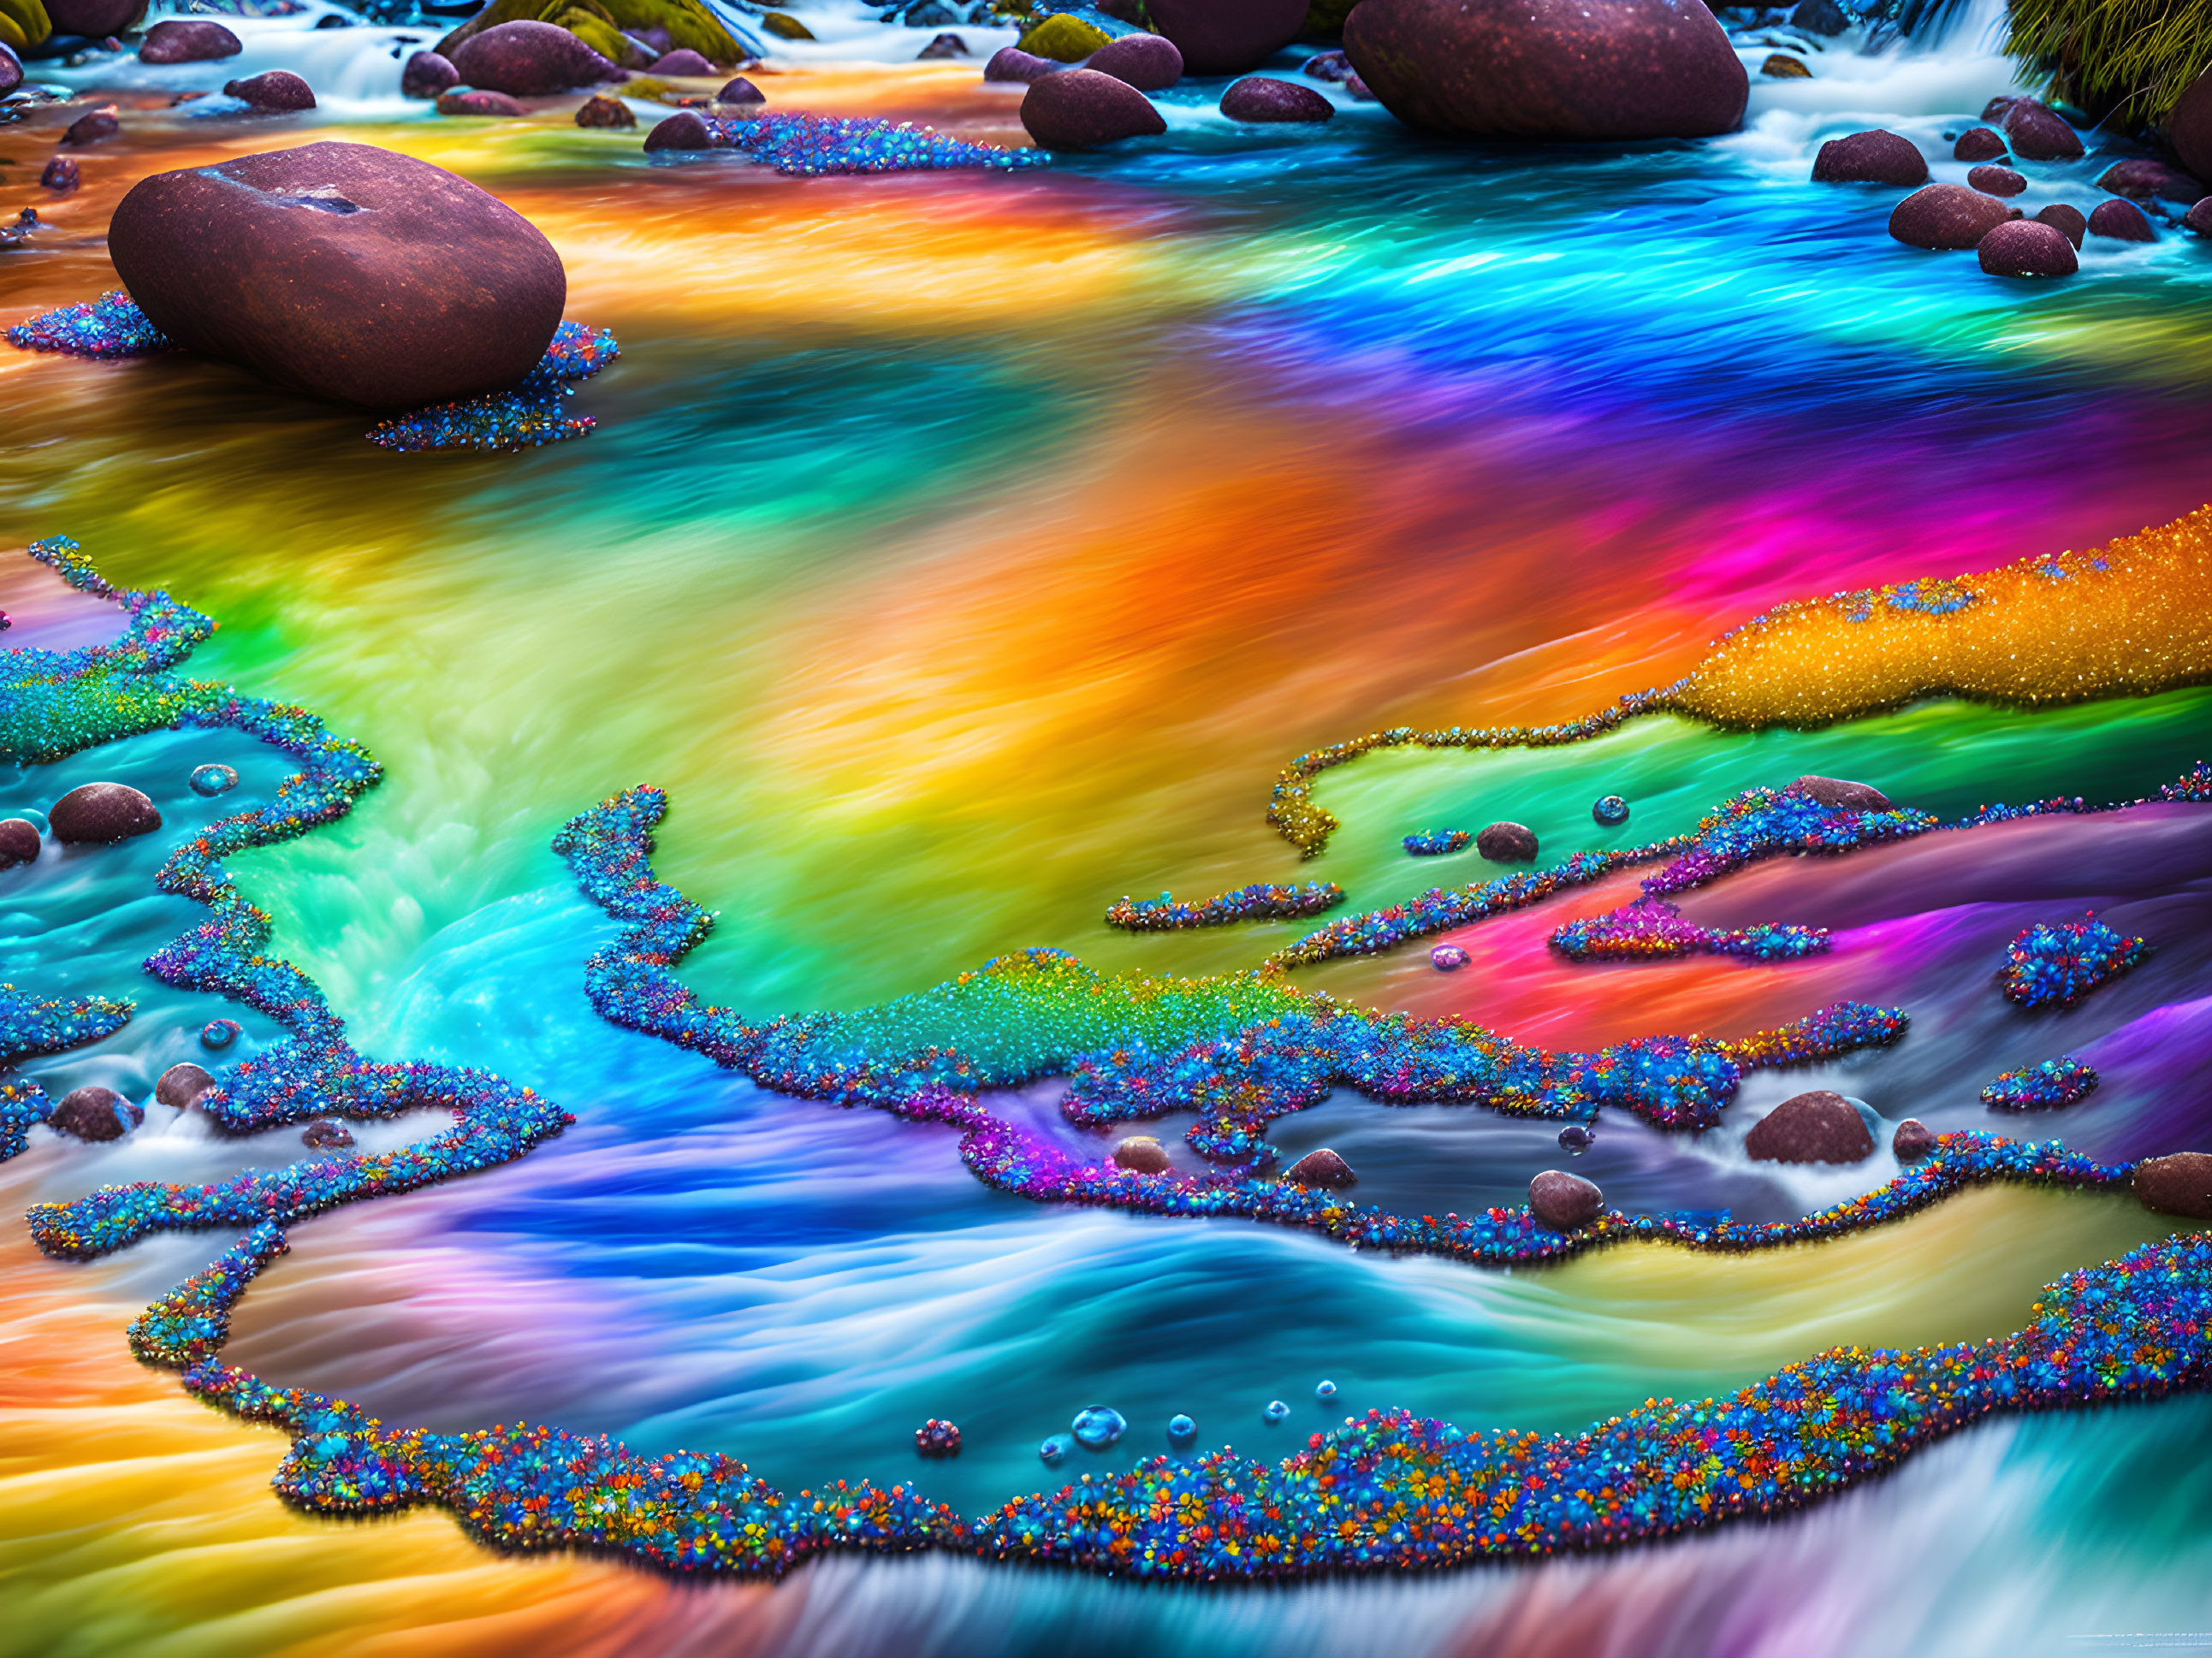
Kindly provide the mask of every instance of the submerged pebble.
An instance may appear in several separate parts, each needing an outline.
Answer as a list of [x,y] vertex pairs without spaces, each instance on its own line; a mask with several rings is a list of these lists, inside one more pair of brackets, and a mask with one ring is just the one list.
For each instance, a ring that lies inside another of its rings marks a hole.
[[239,781],[239,774],[234,768],[224,764],[210,763],[197,767],[190,774],[188,782],[193,792],[204,797],[214,797],[235,787]]

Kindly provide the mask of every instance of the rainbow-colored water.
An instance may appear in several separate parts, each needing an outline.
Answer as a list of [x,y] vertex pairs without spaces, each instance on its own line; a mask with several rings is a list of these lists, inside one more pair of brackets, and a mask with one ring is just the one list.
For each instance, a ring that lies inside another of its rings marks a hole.
[[[1294,756],[1375,729],[1564,722],[1688,673],[1717,636],[1784,601],[2087,550],[2212,499],[2203,347],[2212,269],[2192,241],[2091,249],[2070,285],[2009,285],[1882,236],[1883,193],[1802,182],[1818,139],[1878,119],[1932,141],[2004,86],[2004,67],[1954,48],[1863,86],[1760,88],[1746,134],[1705,146],[1528,151],[1419,144],[1370,106],[1312,134],[1231,130],[1194,89],[1154,149],[1004,175],[795,180],[734,166],[669,167],[556,119],[481,128],[333,100],[326,126],[454,166],[533,216],[569,264],[572,317],[614,331],[623,356],[573,399],[592,435],[523,456],[399,456],[222,367],[0,356],[2,540],[74,534],[118,584],[165,588],[220,620],[190,671],[312,708],[387,771],[343,821],[232,865],[368,1055],[488,1067],[574,1112],[578,1124],[507,1168],[304,1223],[240,1304],[226,1360],[435,1432],[524,1421],[742,1457],[781,1487],[908,1480],[965,1514],[1163,1450],[1171,1413],[1198,1419],[1197,1449],[1280,1458],[1319,1427],[1382,1405],[1474,1427],[1571,1431],[1662,1395],[1727,1392],[1829,1346],[1980,1341],[2024,1327],[2040,1285],[2172,1230],[2121,1193],[1986,1187],[1855,1236],[1735,1258],[1634,1242],[1510,1274],[1272,1227],[1036,1205],[980,1183],[956,1157],[959,1131],[781,1096],[593,1015],[584,964],[617,935],[550,848],[568,818],[640,780],[669,790],[656,871],[720,919],[683,977],[745,1017],[873,1006],[1031,945],[1068,949],[1100,970],[1244,970],[1317,925],[1485,874],[1474,853],[1409,859],[1405,834],[1517,817],[1558,857],[1685,833],[1721,800],[1809,772],[1860,778],[1947,820],[1995,801],[2142,797],[2212,750],[2212,692],[2185,688],[2033,712],[1938,697],[1818,730],[1726,732],[1665,711],[1566,749],[1370,753],[1316,786],[1342,829],[1309,864],[1266,823],[1269,789]],[[1602,1558],[1216,1595],[930,1557],[817,1563],[779,1585],[679,1586],[609,1558],[495,1555],[434,1512],[356,1523],[288,1510],[267,1489],[283,1439],[210,1412],[130,1357],[125,1327],[230,1239],[184,1235],[66,1267],[0,1234],[0,1564],[4,1652],[868,1650],[2061,1653],[2124,1632],[2212,1631],[2201,1398],[1984,1424],[1798,1518]],[[1297,969],[1293,983],[1567,1050],[1692,1029],[1730,1040],[1852,999],[1913,1014],[1896,1047],[1747,1083],[1720,1130],[1686,1144],[1613,1112],[1576,1169],[1627,1210],[1794,1219],[1878,1186],[1894,1164],[1776,1175],[1741,1151],[1749,1119],[1802,1086],[1841,1085],[1889,1118],[2045,1138],[2106,1162],[2211,1145],[2203,808],[2178,805],[1921,838],[1837,859],[1771,861],[1680,901],[1698,925],[1825,926],[1832,948],[1800,959],[1571,963],[1547,939],[1635,896],[1636,870],[1455,933],[1470,966],[1438,975],[1425,946]],[[155,795],[169,833],[0,877],[0,962],[43,993],[135,998],[122,1032],[28,1067],[52,1092],[99,1080],[141,1097],[225,1002],[159,984],[139,964],[199,916],[150,884],[178,835],[270,795],[287,763],[235,733],[181,732],[0,772],[0,814],[109,776]],[[1328,1144],[1359,1171],[1358,1199],[1415,1213],[1518,1203],[1558,1125],[1342,1094],[1274,1126],[1283,1162]],[[271,139],[142,109],[0,277],[0,323],[112,287],[99,234],[131,179]],[[228,1142],[161,1114],[114,1147],[34,1141],[0,1173],[9,1212],[125,1180],[195,1181],[295,1160],[297,1129]],[[967,137],[1012,141],[1012,106],[961,64],[778,76],[783,106],[930,118]],[[2032,1017],[2007,1005],[1994,975],[2021,928],[2089,911],[2152,952],[2069,1011]],[[1348,895],[1331,917],[1144,934],[1103,923],[1115,899],[1320,878]],[[15,558],[0,567],[10,645],[74,646],[113,633],[112,615]],[[2098,1091],[2027,1127],[1978,1098],[1994,1077],[2066,1052],[2095,1066]],[[1113,1453],[1045,1469],[1035,1448],[1096,1401],[1133,1424]],[[1048,1084],[992,1098],[994,1111],[1096,1157]],[[958,1460],[921,1461],[912,1430],[933,1415],[962,1424]],[[201,802],[184,777],[208,760],[240,768],[236,794]],[[43,129],[0,131],[19,197]],[[423,1137],[419,1118],[357,1129],[371,1151]],[[1612,793],[1633,803],[1623,837],[1589,816]]]

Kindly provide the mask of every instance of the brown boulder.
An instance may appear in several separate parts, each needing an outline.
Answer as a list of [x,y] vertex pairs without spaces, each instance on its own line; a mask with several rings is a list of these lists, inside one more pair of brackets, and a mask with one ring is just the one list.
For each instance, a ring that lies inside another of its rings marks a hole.
[[1171,1172],[1172,1164],[1167,1151],[1158,1139],[1151,1136],[1130,1136],[1121,1141],[1112,1153],[1113,1161],[1120,1168],[1139,1173],[1152,1174]]
[[1286,1171],[1286,1179],[1305,1187],[1318,1187],[1339,1189],[1348,1187],[1356,1183],[1356,1175],[1337,1153],[1328,1148],[1320,1148],[1304,1156]]
[[714,67],[703,55],[690,48],[678,48],[662,56],[651,64],[646,73],[658,76],[676,76],[696,77],[710,76],[715,72]]
[[188,1108],[202,1092],[215,1084],[214,1077],[202,1067],[191,1062],[180,1062],[167,1068],[157,1081],[155,1098],[161,1104],[179,1109]]
[[1146,95],[1121,80],[1099,72],[1079,69],[1061,70],[1031,82],[1019,109],[1022,124],[1040,147],[1057,150],[1086,150],[1127,137],[1164,134],[1166,124]]
[[2197,179],[2155,161],[2134,159],[2116,163],[2096,180],[2098,189],[2140,201],[2165,199],[2187,207],[2203,198],[2208,191]]
[[1529,1186],[1529,1206],[1536,1219],[1547,1229],[1562,1233],[1576,1230],[1596,1218],[1604,1207],[1601,1188],[1588,1180],[1559,1170],[1546,1170],[1534,1176]]
[[112,844],[161,829],[163,819],[149,798],[137,789],[115,782],[94,782],[70,791],[56,802],[48,817],[53,836],[63,844]]
[[2166,140],[2185,168],[2198,178],[2212,177],[2212,68],[2208,68],[2186,88],[2166,120]]
[[2133,1187],[2142,1205],[2154,1212],[2199,1219],[2212,1219],[2212,1153],[2183,1152],[2138,1162],[2133,1172]]
[[2087,218],[2087,234],[2109,239],[2138,242],[2154,242],[2156,235],[2146,215],[2131,201],[2117,197],[2100,203]]
[[1420,131],[1451,136],[1536,139],[1620,140],[1706,137],[1739,126],[1748,95],[1748,77],[1719,22],[1701,0],[1362,0],[1346,20],[1345,50],[1359,78],[1395,117]]
[[511,387],[542,360],[566,303],[565,274],[557,253],[528,221],[469,182],[435,166],[365,144],[325,142],[148,177],[126,194],[111,222],[110,252],[128,290],[155,325],[185,348],[239,363],[279,386],[374,409],[410,409]]
[[60,141],[64,144],[80,147],[97,143],[115,136],[120,131],[120,122],[112,111],[100,110],[90,112],[77,118],[66,128]]
[[1480,856],[1492,862],[1533,862],[1538,855],[1539,843],[1534,833],[1522,823],[1502,820],[1488,825],[1476,835],[1475,846]]
[[2061,231],[2075,248],[2080,248],[2087,231],[2087,220],[2078,209],[2065,203],[2052,203],[2039,210],[2034,216],[2037,222],[2051,225]]
[[86,1141],[108,1141],[116,1139],[143,1122],[143,1110],[108,1088],[94,1085],[73,1090],[58,1103],[48,1121],[56,1131]]
[[600,94],[592,94],[577,111],[574,120],[580,128],[634,129],[637,124],[635,116],[621,100]]
[[519,118],[528,114],[522,105],[507,94],[494,91],[457,87],[437,95],[434,107],[440,115],[450,117],[480,117]]
[[2080,138],[2070,125],[2039,100],[2022,98],[2014,100],[2003,113],[2003,128],[2015,155],[2033,161],[2078,159],[2084,152]]
[[40,186],[64,195],[77,189],[81,181],[78,163],[72,158],[58,155],[49,158],[40,179]]
[[1996,131],[1986,126],[1976,126],[1961,134],[1954,147],[1954,159],[1975,163],[2000,160],[2006,157],[2008,152],[2004,140]]
[[147,9],[146,0],[49,0],[44,8],[55,35],[73,35],[96,41],[124,33],[143,18]]
[[1909,187],[1925,183],[1929,176],[1924,155],[1911,140],[1887,130],[1876,129],[1857,132],[1824,143],[1815,160],[1811,178],[1819,182],[1869,182]]
[[567,29],[545,21],[520,21],[502,23],[469,36],[454,47],[450,59],[466,85],[520,97],[544,95],[627,78],[623,70]]
[[345,1149],[356,1145],[355,1136],[346,1126],[333,1120],[319,1119],[307,1125],[301,1136],[302,1143],[312,1149]]
[[1882,792],[1865,783],[1805,774],[1789,786],[1792,791],[1808,796],[1830,809],[1859,811],[1888,811],[1894,809],[1892,802]]
[[1761,75],[1770,78],[1812,78],[1811,71],[1802,58],[1790,53],[1774,52],[1769,55],[1761,65]]
[[1910,246],[1935,250],[1964,250],[1976,247],[1992,228],[2016,215],[1995,198],[1960,185],[1933,183],[1899,203],[1890,216],[1887,228],[1892,237]]
[[434,100],[461,82],[459,71],[450,61],[434,51],[422,50],[414,52],[407,60],[402,72],[402,95],[412,99]]
[[1116,38],[1090,58],[1085,67],[1122,81],[1143,93],[1171,88],[1181,80],[1184,69],[1183,58],[1174,43],[1160,34],[1138,33]]
[[0,821],[0,870],[35,861],[41,850],[42,838],[37,827],[26,819],[12,817]]
[[741,76],[728,81],[717,93],[714,100],[717,105],[737,106],[766,103],[765,96],[753,82]]
[[2212,198],[2206,198],[2190,209],[2182,220],[2183,227],[2198,235],[2212,235]]
[[2073,244],[2060,228],[2040,221],[2018,220],[1994,227],[1978,246],[1980,266],[1988,274],[2022,277],[2057,277],[2073,274],[2079,267]]
[[1267,76],[1252,76],[1236,82],[1220,99],[1220,113],[1231,120],[1250,123],[1313,123],[1332,119],[1336,111],[1328,99],[1311,88]]
[[1016,46],[1009,46],[1000,49],[988,61],[983,72],[985,82],[1030,83],[1061,71],[1060,64],[1022,51]]
[[2023,175],[2010,167],[1993,164],[1978,166],[1970,169],[1967,180],[1969,186],[1984,194],[2002,197],[2009,197],[2023,192],[2027,187],[2027,180]]
[[151,64],[167,64],[216,60],[240,54],[243,49],[241,40],[228,28],[210,20],[171,18],[157,22],[146,33],[137,54],[141,62]]
[[1237,75],[1255,68],[1297,37],[1305,22],[1309,0],[1146,0],[1150,27],[1178,47],[1185,73],[1201,76]]
[[230,81],[222,88],[225,95],[240,100],[259,111],[276,112],[311,110],[317,106],[316,98],[306,80],[291,72],[276,69],[248,78]]
[[644,140],[643,148],[647,152],[665,151],[680,152],[701,152],[717,148],[714,131],[696,112],[686,109],[662,120],[653,127]]
[[1938,1136],[1918,1120],[1907,1118],[1898,1124],[1893,1137],[1893,1152],[1900,1162],[1917,1162],[1930,1155],[1938,1148]]
[[1788,1098],[1752,1128],[1746,1140],[1746,1152],[1755,1160],[1801,1163],[1846,1163],[1859,1162],[1872,1153],[1875,1143],[1858,1110],[1838,1092],[1818,1089]]

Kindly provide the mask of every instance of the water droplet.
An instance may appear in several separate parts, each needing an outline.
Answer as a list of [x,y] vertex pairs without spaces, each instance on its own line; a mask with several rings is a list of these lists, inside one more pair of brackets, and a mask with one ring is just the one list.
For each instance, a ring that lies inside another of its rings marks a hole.
[[1324,1379],[1318,1383],[1315,1390],[1316,1398],[1321,1400],[1327,1401],[1334,1399],[1339,1392],[1338,1385],[1332,1380]]
[[207,1023],[200,1033],[200,1042],[204,1048],[217,1051],[229,1048],[240,1035],[241,1028],[236,1022],[225,1018],[219,1018]]
[[211,797],[223,793],[237,786],[239,775],[235,769],[227,765],[210,763],[199,766],[190,774],[189,785],[195,793],[204,797]]
[[1570,1124],[1559,1132],[1558,1141],[1562,1148],[1575,1155],[1579,1155],[1587,1150],[1595,1139],[1594,1132],[1587,1127],[1580,1124]]
[[1197,1424],[1190,1416],[1180,1413],[1171,1418],[1167,1426],[1168,1435],[1171,1442],[1179,1444],[1187,1443],[1195,1436]]
[[1066,1435],[1055,1435],[1046,1439],[1041,1443],[1038,1452],[1041,1460],[1048,1465],[1057,1465],[1064,1458],[1071,1446],[1071,1442]]
[[1108,1406],[1093,1405],[1079,1412],[1071,1424],[1073,1435],[1079,1442],[1094,1450],[1114,1444],[1127,1430],[1127,1419],[1118,1412]]
[[1592,809],[1593,819],[1600,824],[1609,827],[1617,826],[1626,822],[1630,814],[1629,804],[1620,795],[1607,795],[1595,802]]
[[1263,1418],[1270,1424],[1279,1424],[1287,1418],[1290,1413],[1290,1408],[1285,1402],[1277,1400],[1270,1401],[1263,1409]]

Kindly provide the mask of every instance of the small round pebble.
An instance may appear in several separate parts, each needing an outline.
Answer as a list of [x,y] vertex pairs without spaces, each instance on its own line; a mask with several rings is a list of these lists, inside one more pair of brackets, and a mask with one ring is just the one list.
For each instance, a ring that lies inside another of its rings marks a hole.
[[1953,152],[1954,159],[1972,163],[1992,161],[2004,157],[2008,154],[2007,145],[2001,135],[1988,126],[1975,126],[1961,135],[1954,144]]
[[1358,1176],[1342,1157],[1331,1149],[1323,1147],[1309,1153],[1294,1163],[1285,1175],[1288,1180],[1308,1187],[1318,1187],[1337,1189],[1348,1187],[1356,1183]]
[[717,104],[729,106],[744,106],[766,103],[765,96],[752,82],[743,76],[737,76],[727,82],[716,94],[714,100]]
[[1983,193],[2000,197],[2010,197],[2024,191],[2027,182],[2024,176],[2010,167],[1996,165],[1982,165],[1971,168],[1967,176],[1969,186]]
[[2074,247],[2062,229],[2039,221],[2017,220],[1996,225],[1979,242],[1978,251],[1981,268],[1989,274],[2020,277],[2053,277],[2073,274],[2079,267]]
[[1535,1219],[1551,1230],[1564,1233],[1576,1230],[1596,1218],[1604,1207],[1601,1189],[1593,1182],[1559,1170],[1545,1170],[1533,1177],[1529,1188],[1529,1205]]
[[1490,862],[1534,862],[1538,854],[1538,840],[1534,832],[1524,824],[1510,821],[1492,823],[1477,835],[1475,844],[1479,855]]
[[223,88],[225,95],[241,100],[257,110],[275,112],[311,110],[317,107],[316,99],[308,83],[298,75],[282,70],[273,70],[255,76],[227,82]]
[[203,1047],[210,1051],[222,1051],[232,1046],[242,1031],[239,1023],[228,1018],[217,1018],[208,1023],[202,1028],[199,1039]]
[[2088,226],[2086,217],[2076,207],[2065,203],[2052,203],[2040,210],[2034,216],[2037,222],[2051,225],[2059,229],[2076,250],[2081,247]]
[[210,763],[198,767],[189,774],[188,784],[194,793],[203,797],[215,797],[238,786],[239,774],[234,768],[224,764]]
[[1572,1155],[1581,1155],[1594,1143],[1596,1137],[1592,1129],[1583,1124],[1571,1124],[1561,1129],[1558,1136],[1558,1144]]
[[1130,1136],[1121,1141],[1112,1153],[1113,1160],[1119,1168],[1139,1173],[1154,1174],[1170,1172],[1172,1166],[1169,1154],[1158,1139],[1150,1136]]
[[309,1124],[301,1135],[302,1143],[312,1149],[345,1149],[355,1145],[355,1136],[344,1124],[328,1119],[319,1119]]
[[1629,804],[1620,795],[1608,795],[1600,799],[1592,805],[1593,820],[1601,826],[1614,827],[1626,823],[1630,816]]
[[434,106],[439,115],[453,117],[494,117],[514,118],[525,116],[527,112],[518,100],[506,94],[485,89],[456,88],[438,95]]
[[143,1122],[143,1110],[109,1088],[90,1084],[69,1092],[54,1108],[49,1124],[59,1133],[88,1141],[112,1141]]
[[1335,106],[1315,88],[1268,76],[1253,76],[1236,82],[1222,97],[1219,106],[1222,114],[1232,120],[1249,123],[1318,123],[1334,118]]
[[1430,952],[1432,967],[1437,971],[1454,972],[1466,966],[1470,959],[1464,947],[1451,944],[1443,944],[1433,947]]
[[204,1090],[214,1084],[215,1078],[201,1066],[187,1061],[176,1064],[165,1070],[157,1081],[155,1097],[160,1103],[178,1109],[188,1108]]
[[1271,1424],[1279,1424],[1290,1416],[1290,1408],[1285,1401],[1275,1400],[1269,1402],[1264,1408],[1262,1412],[1264,1420]]
[[2117,197],[2099,203],[2087,218],[2087,234],[2114,240],[2138,242],[2155,241],[2155,234],[2147,216],[2133,202]]
[[21,817],[0,820],[0,870],[34,861],[39,856],[43,844],[37,827]]
[[1197,1430],[1194,1419],[1187,1414],[1178,1414],[1172,1416],[1167,1425],[1167,1432],[1170,1442],[1179,1444],[1187,1443],[1194,1438]]
[[658,123],[647,136],[643,146],[645,151],[702,152],[714,148],[714,135],[703,118],[693,111],[684,110]]
[[76,160],[68,156],[56,155],[50,158],[42,172],[40,181],[41,187],[58,193],[68,193],[78,188],[81,181],[80,167]]
[[1919,1120],[1909,1118],[1900,1121],[1893,1135],[1893,1152],[1900,1162],[1915,1162],[1925,1157],[1936,1150],[1938,1136]]
[[637,125],[636,116],[621,99],[594,94],[575,112],[574,119],[576,126],[586,129],[631,130]]

